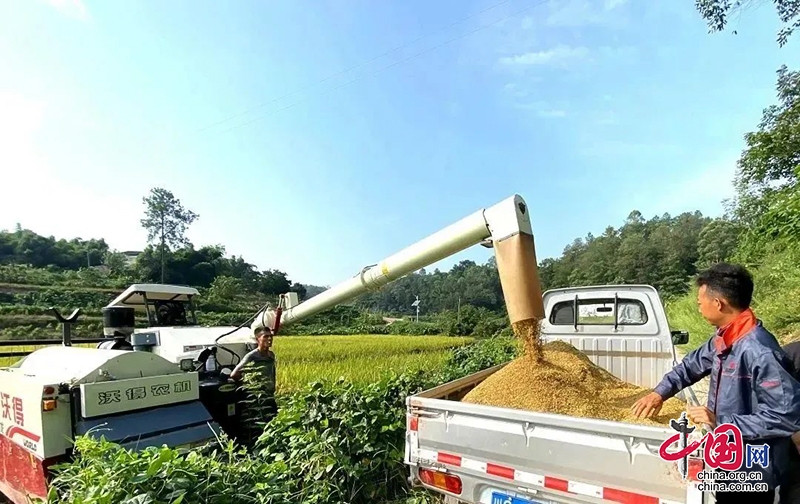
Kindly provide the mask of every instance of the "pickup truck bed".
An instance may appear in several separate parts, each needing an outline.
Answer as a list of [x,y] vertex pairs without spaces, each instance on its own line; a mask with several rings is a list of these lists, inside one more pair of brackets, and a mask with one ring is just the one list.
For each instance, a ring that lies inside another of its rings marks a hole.
[[[701,494],[691,482],[684,480],[675,463],[665,461],[658,455],[661,444],[676,432],[672,429],[496,407],[459,402],[463,396],[503,366],[497,366],[407,398],[408,418],[406,461],[411,470],[411,480],[448,496],[449,502],[500,504],[604,503],[611,502],[631,504],[706,503],[710,496]],[[619,296],[628,298],[640,293],[650,297],[651,304],[645,303],[651,321],[657,318],[663,330],[658,337],[629,336],[622,346],[638,348],[638,355],[626,355],[622,361],[609,356],[610,341],[619,339],[620,334],[602,336],[595,327],[591,334],[558,336],[585,351],[594,362],[627,381],[643,386],[653,386],[674,361],[664,357],[664,349],[673,350],[663,308],[653,291],[643,287],[636,291],[623,293],[619,287]],[[583,298],[607,294],[584,289],[577,291]],[[546,295],[546,309],[565,296]],[[689,473],[698,470],[697,461],[690,461]],[[555,293],[575,295],[574,291]],[[544,339],[554,339],[549,332]]]

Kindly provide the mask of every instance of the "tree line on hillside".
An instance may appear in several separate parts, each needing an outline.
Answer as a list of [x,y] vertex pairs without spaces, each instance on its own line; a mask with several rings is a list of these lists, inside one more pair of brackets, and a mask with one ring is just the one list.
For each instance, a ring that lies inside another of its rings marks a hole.
[[[732,220],[706,218],[698,212],[674,216],[665,215],[646,220],[635,210],[619,229],[609,226],[601,236],[578,239],[565,248],[561,258],[541,260],[538,273],[544,289],[581,285],[620,283],[645,283],[653,285],[666,296],[680,295],[688,289],[688,279],[703,265],[729,258],[735,250],[739,228]],[[75,269],[85,266],[79,260],[88,250],[96,256],[97,264],[103,264],[111,275],[136,281],[159,282],[163,268],[165,282],[209,288],[220,298],[246,292],[272,295],[292,291],[306,299],[323,291],[324,287],[292,283],[285,273],[276,269],[259,270],[239,256],[226,257],[223,246],[194,247],[191,243],[165,252],[163,260],[157,246],[148,246],[130,266],[124,254],[110,250],[103,240],[57,240],[40,236],[31,231],[19,229],[13,232],[0,232],[0,263],[21,263],[39,267]],[[355,301],[355,305],[372,311],[402,315],[414,313],[413,302],[419,297],[422,314],[437,313],[467,305],[495,312],[504,312],[504,300],[496,263],[493,257],[483,265],[470,260],[460,261],[448,271],[427,271],[423,269],[398,280],[377,292],[367,293]]]

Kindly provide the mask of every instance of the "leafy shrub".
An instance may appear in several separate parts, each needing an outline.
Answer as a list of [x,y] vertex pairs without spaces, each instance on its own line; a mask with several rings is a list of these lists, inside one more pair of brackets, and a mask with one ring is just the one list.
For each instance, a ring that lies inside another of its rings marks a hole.
[[507,329],[511,332],[511,328],[507,317],[489,317],[479,320],[473,329],[471,336],[482,338],[486,338],[498,335],[502,330]]
[[509,323],[506,316],[501,316],[485,308],[468,305],[464,305],[458,311],[454,310],[446,310],[437,315],[437,321],[443,333],[456,336],[465,336],[488,337],[493,336]]
[[453,349],[450,357],[439,381],[448,381],[480,371],[496,365],[508,362],[520,355],[521,348],[518,341],[512,336],[499,336],[491,338],[478,340],[472,344]]
[[20,264],[0,265],[0,283],[48,286],[57,285],[78,287],[82,286],[101,287],[117,289],[125,289],[130,283],[135,283],[135,279],[125,276],[111,277],[93,268],[83,268],[79,270],[60,270],[56,267],[36,268]]
[[62,306],[75,308],[88,309],[99,309],[105,306],[116,297],[117,293],[88,290],[72,290],[49,288],[12,294],[14,304],[46,306]]
[[438,324],[430,322],[400,321],[397,321],[388,326],[390,334],[401,335],[437,335],[442,333],[442,332]]

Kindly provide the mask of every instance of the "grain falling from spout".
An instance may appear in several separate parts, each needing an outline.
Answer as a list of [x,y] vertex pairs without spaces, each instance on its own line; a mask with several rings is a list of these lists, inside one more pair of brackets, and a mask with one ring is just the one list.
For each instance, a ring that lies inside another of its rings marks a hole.
[[540,336],[540,322],[535,319],[527,319],[512,324],[512,329],[517,338],[521,340],[524,348],[524,358],[532,363],[537,364],[544,362],[544,358]]
[[662,426],[669,425],[670,418],[678,418],[685,405],[676,398],[666,401],[657,417],[646,419],[635,419],[630,410],[635,401],[647,394],[649,390],[634,386],[619,379],[604,369],[592,363],[588,357],[568,343],[559,341],[543,344],[540,334],[540,322],[544,314],[533,239],[531,235],[520,233],[494,243],[498,271],[513,332],[522,345],[525,353],[490,376],[465,396],[462,401],[492,406],[605,420]]

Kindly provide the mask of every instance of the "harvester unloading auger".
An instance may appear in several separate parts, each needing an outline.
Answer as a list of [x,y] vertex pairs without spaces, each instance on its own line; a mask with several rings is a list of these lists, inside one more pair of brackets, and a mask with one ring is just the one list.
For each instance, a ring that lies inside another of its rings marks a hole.
[[[276,309],[267,308],[255,315],[251,327],[201,327],[197,323],[192,300],[199,292],[189,287],[153,284],[134,284],[103,309],[105,341],[96,348],[79,348],[68,345],[47,347],[33,352],[12,366],[0,369],[0,454],[0,491],[17,504],[46,496],[48,467],[71,456],[72,440],[77,435],[101,436],[135,450],[164,444],[176,447],[199,445],[214,439],[218,430],[237,432],[241,411],[235,385],[228,377],[238,361],[253,345],[252,328],[265,325],[275,331],[354,298],[477,244],[494,247],[511,324],[531,324],[539,320],[544,312],[528,205],[516,194],[488,208],[482,209],[381,261],[362,270],[359,274],[304,302],[297,303],[296,294],[286,293]],[[146,313],[148,328],[134,328],[136,309]]]
[[269,308],[259,312],[250,328],[267,327],[271,329],[298,321],[352,299],[366,292],[376,290],[395,280],[477,244],[495,248],[498,270],[517,273],[501,275],[501,282],[511,324],[533,319],[540,319],[543,315],[542,293],[539,280],[533,233],[527,205],[521,196],[515,195],[489,208],[480,210],[377,263],[363,269],[358,275],[329,289],[298,305],[280,311]]

